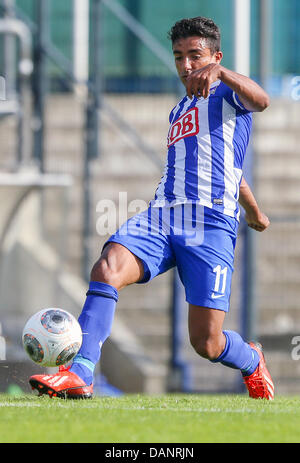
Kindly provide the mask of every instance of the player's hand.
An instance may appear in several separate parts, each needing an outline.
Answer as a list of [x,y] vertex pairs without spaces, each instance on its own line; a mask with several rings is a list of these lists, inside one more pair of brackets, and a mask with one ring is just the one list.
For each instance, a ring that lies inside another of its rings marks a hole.
[[209,95],[210,86],[221,77],[221,66],[216,63],[211,63],[197,70],[191,72],[187,78],[186,83],[186,89],[188,97],[192,99],[194,95],[198,98],[202,97],[207,98]]
[[269,218],[263,213],[259,211],[259,212],[255,214],[247,213],[246,212],[245,219],[249,227],[257,231],[261,232],[265,230],[269,227],[270,223]]

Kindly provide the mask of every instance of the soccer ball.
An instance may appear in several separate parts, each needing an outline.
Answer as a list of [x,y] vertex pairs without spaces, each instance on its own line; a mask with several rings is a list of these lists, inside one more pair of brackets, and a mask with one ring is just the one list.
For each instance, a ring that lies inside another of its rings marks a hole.
[[27,322],[24,328],[22,336],[23,345],[26,352],[32,361],[42,366],[50,367],[54,367],[68,363],[77,353],[82,343],[82,332],[79,324],[73,315],[66,311],[59,308],[45,308],[32,316]]

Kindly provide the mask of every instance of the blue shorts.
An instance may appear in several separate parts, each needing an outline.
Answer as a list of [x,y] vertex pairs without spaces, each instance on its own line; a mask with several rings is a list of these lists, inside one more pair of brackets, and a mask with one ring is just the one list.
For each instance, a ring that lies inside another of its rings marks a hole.
[[237,220],[209,208],[194,204],[181,204],[171,207],[150,207],[145,211],[136,215],[123,224],[118,231],[109,238],[105,245],[110,242],[116,242],[126,247],[144,263],[144,278],[138,283],[145,283],[177,265],[179,275],[185,289],[186,301],[190,304],[222,310],[227,312],[229,308],[232,275],[233,271],[234,254],[238,225]]

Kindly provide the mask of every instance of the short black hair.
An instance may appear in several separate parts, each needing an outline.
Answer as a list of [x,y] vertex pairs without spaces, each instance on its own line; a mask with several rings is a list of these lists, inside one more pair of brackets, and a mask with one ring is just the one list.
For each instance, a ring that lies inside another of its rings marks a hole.
[[212,54],[220,50],[221,46],[220,28],[211,19],[199,16],[199,17],[181,19],[181,20],[176,22],[169,32],[168,35],[172,42],[172,44],[179,39],[194,36],[198,36],[207,40],[207,45],[210,49]]

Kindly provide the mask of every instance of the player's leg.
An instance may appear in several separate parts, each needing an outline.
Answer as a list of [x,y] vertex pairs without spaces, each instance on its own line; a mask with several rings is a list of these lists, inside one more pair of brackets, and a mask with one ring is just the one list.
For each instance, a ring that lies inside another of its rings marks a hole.
[[244,382],[249,392],[249,396],[253,398],[264,398],[270,400],[274,399],[274,384],[267,368],[261,346],[252,342],[248,343],[244,341],[240,335],[234,331],[222,329],[225,313],[223,311],[189,304],[189,316],[188,320],[190,340],[192,345],[198,354],[214,363],[221,363],[226,366],[235,369],[239,369],[242,373]]
[[150,209],[130,219],[108,240],[100,257],[92,268],[91,279],[85,303],[79,319],[83,334],[83,341],[80,351],[74,359],[69,371],[63,370],[55,375],[35,375],[30,378],[30,384],[42,394],[56,395],[62,398],[65,392],[68,398],[86,398],[92,396],[92,385],[94,368],[100,357],[102,345],[110,333],[114,316],[119,291],[126,286],[133,283],[145,283],[157,275],[166,271],[175,265],[175,260],[173,250],[169,243],[169,237],[161,228],[160,209]]
[[92,384],[94,369],[100,358],[101,351],[101,347],[110,334],[114,318],[115,310],[118,299],[118,293],[121,289],[142,279],[144,274],[144,269],[142,261],[122,245],[118,243],[110,242],[105,247],[100,257],[94,265],[91,272],[91,279],[83,308],[78,320],[82,330],[83,336],[82,346],[73,361],[70,371],[81,377],[87,385]]
[[223,330],[223,324],[225,316],[225,312],[221,310],[198,306],[189,303],[189,314],[188,318],[189,334],[191,343],[196,352],[201,356],[213,362],[220,362],[224,365],[232,368],[241,370],[243,374],[252,374],[255,370],[259,362],[259,357],[256,351],[252,349],[250,345],[244,341],[240,335],[236,331]]
[[68,398],[90,398],[93,393],[93,375],[95,367],[100,358],[101,347],[110,334],[114,317],[115,310],[118,299],[118,291],[128,285],[136,282],[144,277],[144,266],[140,259],[120,244],[111,242],[104,249],[100,257],[93,267],[91,274],[91,279],[83,308],[78,320],[82,330],[82,344],[69,369],[60,368],[59,372],[54,375],[35,375],[30,378],[30,383],[33,389],[37,389],[42,394],[53,396],[64,397],[66,393]]
[[233,270],[234,252],[237,228],[235,219],[224,216],[202,206],[192,207],[189,211],[185,205],[184,234],[172,237],[172,244],[175,250],[178,272],[185,288],[186,299],[189,304],[189,327],[191,343],[199,354],[211,360],[217,359],[223,352],[227,344],[227,339],[231,336],[223,332],[223,325],[225,313],[229,311],[229,305]]
[[105,247],[100,257],[94,265],[91,272],[91,281],[102,282],[114,286],[119,291],[123,288],[139,281],[144,277],[144,266],[141,260],[121,244],[113,242],[109,242]]
[[188,321],[189,338],[192,346],[199,355],[210,360],[217,358],[223,352],[226,341],[225,336],[222,329],[225,316],[225,312],[209,308],[189,304]]
[[[213,362],[219,362],[228,367],[239,369],[242,373],[251,397],[260,397],[273,398],[274,390],[271,378],[265,366],[261,351],[256,345],[245,342],[237,332],[230,330],[223,330],[224,315],[229,311],[229,305],[233,270],[234,252],[237,226],[234,219],[204,208],[203,214],[198,212],[194,220],[197,240],[191,238],[192,228],[185,228],[185,235],[172,238],[172,244],[175,251],[177,265],[180,277],[185,287],[186,299],[189,304],[189,331],[191,342],[197,353]],[[187,232],[189,232],[189,241],[187,241]],[[202,228],[202,234],[198,231]],[[245,378],[251,378],[247,382]]]

